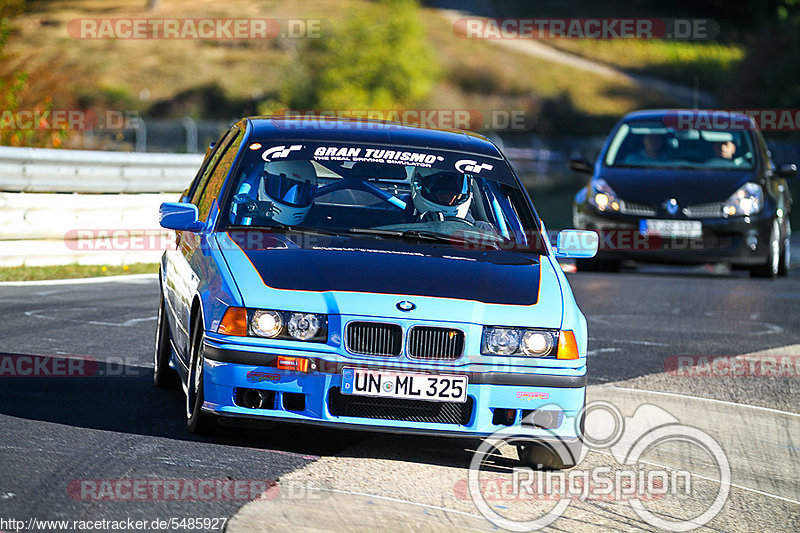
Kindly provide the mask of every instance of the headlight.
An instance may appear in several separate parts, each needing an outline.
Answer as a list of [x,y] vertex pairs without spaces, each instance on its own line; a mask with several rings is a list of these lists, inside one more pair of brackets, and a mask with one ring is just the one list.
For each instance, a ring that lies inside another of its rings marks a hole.
[[523,334],[522,341],[520,348],[525,355],[540,356],[547,356],[550,352],[555,344],[553,336],[550,332],[529,330]]
[[601,211],[606,211],[619,212],[621,203],[615,192],[614,192],[604,179],[596,179],[591,184],[588,198],[589,203]]
[[518,352],[519,348],[521,334],[521,330],[509,328],[495,328],[485,328],[484,339],[484,350],[481,352],[496,355],[512,355]]
[[255,335],[263,337],[272,338],[277,337],[281,332],[283,328],[283,319],[279,312],[268,310],[257,310],[253,312],[250,322],[250,326],[251,330]]
[[317,315],[305,313],[292,313],[288,322],[288,331],[291,336],[298,340],[307,340],[316,336],[320,328],[320,322]]
[[314,342],[327,342],[328,328],[327,315],[323,314],[305,313],[297,312],[230,307],[226,312],[217,329],[218,333],[227,335],[246,336]]
[[545,357],[554,354],[558,336],[558,331],[536,329],[499,327],[485,327],[482,348],[482,354],[487,355]]
[[748,182],[731,195],[723,207],[723,212],[725,216],[731,216],[742,215],[747,216],[755,214],[759,212],[763,206],[763,190],[759,184]]

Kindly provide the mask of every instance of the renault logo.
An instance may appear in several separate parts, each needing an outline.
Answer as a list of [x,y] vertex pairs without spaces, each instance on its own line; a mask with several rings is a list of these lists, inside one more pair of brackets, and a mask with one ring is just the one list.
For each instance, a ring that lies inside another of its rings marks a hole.
[[401,311],[408,312],[413,310],[417,307],[416,306],[415,304],[409,301],[401,301],[396,304],[397,309]]
[[665,202],[664,206],[666,210],[670,215],[674,215],[678,212],[679,206],[677,200],[673,198],[671,198]]

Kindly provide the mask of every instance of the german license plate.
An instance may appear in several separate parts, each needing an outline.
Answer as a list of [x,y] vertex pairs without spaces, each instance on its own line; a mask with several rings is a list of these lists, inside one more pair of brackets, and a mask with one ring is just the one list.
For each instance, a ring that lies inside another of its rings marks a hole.
[[677,237],[698,238],[702,237],[702,224],[700,221],[647,219],[641,221],[640,226],[641,232],[646,235],[656,235],[664,237]]
[[467,399],[467,392],[468,378],[462,375],[439,375],[419,373],[410,373],[347,367],[342,370],[342,378],[341,393],[377,397],[385,397],[434,401],[464,403]]

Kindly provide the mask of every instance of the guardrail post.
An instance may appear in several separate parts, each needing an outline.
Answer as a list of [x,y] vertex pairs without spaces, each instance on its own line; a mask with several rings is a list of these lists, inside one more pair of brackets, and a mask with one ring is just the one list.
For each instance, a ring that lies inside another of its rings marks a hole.
[[144,120],[140,117],[136,117],[133,121],[134,123],[136,151],[139,152],[146,152],[147,142],[147,133],[146,126]]
[[187,116],[182,119],[182,124],[186,131],[186,153],[194,153],[198,152],[198,130],[196,122],[192,118]]

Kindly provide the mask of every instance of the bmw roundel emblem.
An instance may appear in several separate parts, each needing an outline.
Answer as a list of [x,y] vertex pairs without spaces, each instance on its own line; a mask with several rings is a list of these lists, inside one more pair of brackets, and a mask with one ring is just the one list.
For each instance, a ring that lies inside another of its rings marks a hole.
[[408,312],[414,310],[417,306],[412,302],[405,300],[406,301],[401,301],[396,304],[397,309],[401,311]]

